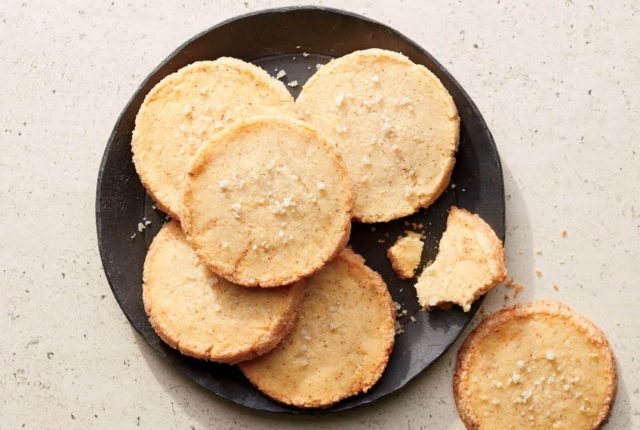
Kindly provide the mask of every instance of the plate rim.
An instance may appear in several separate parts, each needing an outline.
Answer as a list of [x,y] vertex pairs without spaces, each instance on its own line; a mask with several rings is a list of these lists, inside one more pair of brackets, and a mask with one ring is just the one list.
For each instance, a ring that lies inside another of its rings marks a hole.
[[[97,242],[103,271],[113,295],[120,309],[133,329],[155,353],[152,346],[130,316],[114,289],[113,282],[106,266],[106,252],[101,235],[102,219],[100,204],[102,197],[102,184],[105,167],[110,151],[118,134],[118,125],[129,110],[139,92],[143,89],[158,71],[169,63],[190,44],[209,33],[232,23],[256,16],[262,15],[286,13],[298,11],[315,11],[350,17],[382,27],[403,41],[413,46],[438,67],[438,71],[456,85],[461,94],[469,104],[472,113],[479,123],[496,157],[497,168],[500,172],[499,181],[501,196],[502,215],[500,221],[504,231],[497,232],[500,239],[506,243],[506,208],[503,171],[500,156],[493,136],[475,102],[463,87],[443,65],[419,44],[397,30],[382,22],[360,14],[337,8],[309,5],[279,7],[262,9],[234,16],[219,22],[197,33],[178,46],[155,67],[148,74],[136,87],[117,117],[102,155],[97,177],[95,209]],[[340,402],[328,409],[308,409],[300,408],[279,410],[275,411],[253,407],[217,393],[213,391],[196,379],[191,377],[171,360],[168,361],[171,367],[196,385],[219,398],[232,404],[263,413],[299,415],[311,415],[334,414],[368,405],[394,394],[414,381],[446,353],[458,341],[473,319],[486,295],[482,295],[474,304],[469,320],[465,323],[460,331],[440,353],[428,365],[411,377],[402,385],[374,399],[368,399],[357,404],[340,408]]]

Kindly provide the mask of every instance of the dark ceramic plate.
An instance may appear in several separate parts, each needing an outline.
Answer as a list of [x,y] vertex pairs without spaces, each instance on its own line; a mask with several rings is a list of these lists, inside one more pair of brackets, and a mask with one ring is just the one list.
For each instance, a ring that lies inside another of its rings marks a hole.
[[[499,158],[493,139],[481,115],[471,99],[449,73],[425,50],[391,28],[363,17],[341,11],[314,7],[302,7],[269,10],[235,18],[218,25],[194,37],[175,51],[151,73],[134,94],[117,121],[107,145],[98,176],[96,210],[98,241],[105,272],[116,299],[130,322],[161,358],[206,389],[233,402],[258,410],[278,412],[301,412],[301,410],[274,402],[252,387],[236,367],[212,363],[187,357],[166,346],[156,335],[146,318],[141,297],[141,275],[146,251],[152,239],[163,224],[164,215],[152,208],[153,203],[145,193],[132,164],[130,142],[136,114],[147,92],[165,76],[194,61],[214,59],[221,56],[237,57],[260,65],[274,75],[277,69],[286,69],[288,80],[297,80],[301,85],[317,70],[315,65],[360,49],[375,47],[401,52],[417,63],[425,65],[442,81],[454,98],[461,117],[460,145],[452,181],[457,186],[447,190],[433,206],[410,217],[389,223],[373,225],[354,224],[350,245],[366,258],[367,263],[384,277],[394,298],[408,313],[400,318],[405,332],[398,336],[387,368],[381,380],[368,392],[345,400],[330,408],[318,412],[341,411],[372,402],[401,388],[443,354],[460,334],[478,308],[478,302],[468,314],[456,308],[447,311],[425,312],[419,310],[412,281],[400,281],[394,274],[386,257],[386,250],[406,228],[426,233],[426,241],[422,264],[434,258],[438,241],[444,229],[448,208],[453,204],[480,214],[504,240],[505,214],[503,182]],[[144,217],[152,222],[142,234],[137,231],[137,225]],[[289,88],[296,97],[301,87]]]

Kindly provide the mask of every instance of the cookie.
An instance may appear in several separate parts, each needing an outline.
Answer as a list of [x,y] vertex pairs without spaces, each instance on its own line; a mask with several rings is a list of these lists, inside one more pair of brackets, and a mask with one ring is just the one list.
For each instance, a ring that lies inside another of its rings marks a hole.
[[381,276],[365,265],[363,258],[347,248],[340,255],[307,280],[304,300],[295,327],[289,336],[271,352],[256,359],[241,363],[240,368],[247,377],[260,391],[277,401],[303,408],[320,408],[327,407],[345,398],[368,390],[379,380],[385,368],[394,343],[395,306]]
[[608,416],[616,391],[616,371],[613,353],[605,336],[595,325],[562,303],[550,301],[540,301],[532,303],[516,305],[502,310],[486,318],[467,338],[460,349],[453,381],[455,400],[461,417],[468,429],[597,429]]
[[448,216],[446,229],[440,241],[438,253],[433,263],[425,268],[419,277],[415,286],[420,304],[427,309],[438,307],[447,308],[454,304],[460,305],[465,312],[469,311],[473,302],[496,285],[504,281],[507,275],[503,244],[492,229],[482,218],[463,209],[452,207]]
[[419,233],[410,232],[399,238],[394,245],[387,250],[387,255],[395,272],[400,279],[407,279],[413,277],[420,262],[424,244]]
[[263,69],[237,59],[224,57],[213,61],[202,61],[191,64],[164,78],[147,95],[138,113],[131,143],[132,147],[134,164],[144,186],[160,208],[176,219],[180,217],[182,183],[194,156],[201,145],[227,125],[252,115],[273,113],[295,115],[292,97],[282,83],[272,78]]
[[317,130],[303,122],[283,117],[268,116],[249,119],[226,129],[205,145],[193,164],[185,183],[183,225],[188,238],[198,255],[212,271],[232,282],[246,286],[272,287],[294,282],[317,271],[346,245],[349,237],[353,192],[346,170],[340,156],[335,149]]
[[273,349],[291,330],[303,297],[304,282],[276,289],[250,289],[229,283],[213,274],[205,268],[187,242],[179,225],[172,221],[164,226],[153,240],[145,260],[143,278],[143,301],[150,323],[162,340],[185,355],[218,362],[233,363],[253,358]]
[[425,67],[414,63],[399,53],[377,49],[354,52],[330,62],[313,75],[305,85],[296,102],[301,118],[313,124],[335,142],[344,158],[356,192],[353,216],[359,221],[369,223],[387,221],[409,215],[434,202],[447,186],[454,165],[459,133],[459,117],[453,100],[441,82]]

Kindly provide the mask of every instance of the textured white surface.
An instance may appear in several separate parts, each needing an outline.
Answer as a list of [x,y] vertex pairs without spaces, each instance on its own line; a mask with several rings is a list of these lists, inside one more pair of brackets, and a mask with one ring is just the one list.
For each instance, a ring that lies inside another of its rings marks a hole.
[[[0,2],[0,212],[4,218],[0,228],[0,428],[105,429],[149,428],[192,429],[296,428],[308,423],[318,428],[418,429],[422,428],[461,429],[450,390],[452,366],[459,343],[435,365],[400,392],[370,407],[327,417],[270,416],[235,407],[203,391],[162,363],[132,330],[110,293],[98,256],[94,220],[95,179],[105,143],[119,112],[142,79],[172,50],[192,35],[222,20],[247,11],[284,5],[282,1],[151,2],[31,2]],[[550,0],[541,2],[430,2],[415,0],[398,2],[350,1],[349,9],[387,23],[421,44],[445,65],[475,99],[495,137],[502,158],[508,198],[508,264],[513,277],[527,287],[518,299],[545,298],[563,300],[598,324],[609,336],[618,359],[620,381],[618,396],[608,429],[640,428],[640,317],[639,263],[640,247],[640,83],[640,5],[632,0],[591,2]],[[503,306],[504,287],[497,289],[485,303],[489,311]],[[327,1],[320,4],[342,7],[345,1]]]

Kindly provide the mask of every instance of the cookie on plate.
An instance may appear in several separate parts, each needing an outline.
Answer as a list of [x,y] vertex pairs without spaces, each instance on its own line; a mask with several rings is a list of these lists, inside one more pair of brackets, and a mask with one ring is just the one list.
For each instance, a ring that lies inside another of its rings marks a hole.
[[224,57],[212,61],[204,61],[193,63],[166,77],[153,87],[146,97],[137,115],[132,140],[133,159],[138,173],[144,185],[159,207],[176,219],[180,217],[182,183],[193,157],[203,142],[207,141],[224,127],[235,121],[257,114],[269,114],[273,113],[293,115],[295,109],[292,97],[282,83],[272,78],[261,68],[237,59]]
[[164,226],[153,240],[145,260],[143,278],[143,298],[145,309],[151,324],[159,336],[168,344],[186,355],[219,362],[232,363],[253,358],[273,349],[291,330],[303,297],[304,282],[276,289],[251,289],[231,284],[213,274],[205,268],[187,242],[179,225],[173,221]]
[[185,182],[183,224],[187,237],[202,260],[216,273],[232,282],[246,286],[272,287],[291,283],[315,272],[344,248],[349,238],[353,190],[340,156],[333,146],[313,127],[300,121],[285,117],[263,116],[240,122],[226,129],[206,144],[196,159]]
[[597,429],[608,416],[616,391],[616,373],[614,357],[606,337],[595,325],[562,303],[550,301],[540,301],[528,304],[519,304],[502,310],[486,318],[467,338],[460,349],[453,381],[455,400],[461,417],[468,429]]
[[300,116],[317,127],[334,141],[343,155],[356,191],[354,217],[362,222],[383,222],[409,215],[434,202],[447,186],[454,165],[459,135],[459,118],[453,99],[439,80],[425,67],[414,63],[399,53],[378,49],[370,49],[355,52],[331,61],[309,79],[296,101]]
[[396,243],[387,250],[387,255],[395,272],[400,279],[407,279],[413,277],[420,261],[424,245],[420,234],[413,232],[409,232],[405,235],[397,239]]
[[437,255],[433,263],[425,268],[419,277],[415,286],[420,304],[427,309],[438,307],[448,308],[453,304],[460,305],[466,313],[477,298],[505,280],[507,275],[503,244],[492,229],[482,218],[463,209],[452,207],[448,216],[446,229],[440,241]]
[[381,276],[365,265],[363,258],[347,248],[340,255],[307,280],[304,300],[295,327],[289,336],[271,352],[256,359],[241,363],[240,368],[252,383],[267,396],[284,403],[304,408],[318,408],[327,407],[347,397],[366,391],[376,383],[385,369],[394,341],[395,306]]

